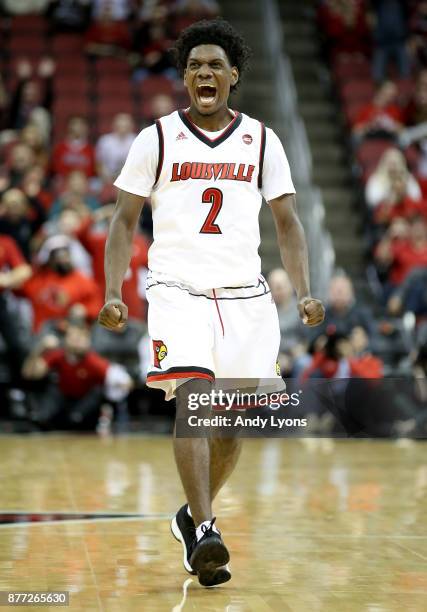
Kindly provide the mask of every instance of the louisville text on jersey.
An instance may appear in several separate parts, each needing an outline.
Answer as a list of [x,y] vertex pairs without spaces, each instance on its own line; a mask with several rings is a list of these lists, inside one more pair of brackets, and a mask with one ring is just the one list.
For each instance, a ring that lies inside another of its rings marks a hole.
[[192,179],[215,180],[233,180],[251,182],[255,166],[242,163],[241,164],[231,163],[215,163],[193,162],[183,162],[181,163],[173,163],[172,170],[171,182],[176,181]]

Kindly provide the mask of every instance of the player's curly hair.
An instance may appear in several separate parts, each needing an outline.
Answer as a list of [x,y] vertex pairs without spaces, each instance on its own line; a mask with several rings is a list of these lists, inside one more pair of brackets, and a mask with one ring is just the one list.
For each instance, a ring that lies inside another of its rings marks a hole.
[[178,70],[182,76],[186,67],[189,53],[195,47],[204,44],[212,44],[220,46],[225,52],[232,66],[236,66],[239,72],[239,80],[237,84],[231,87],[231,91],[235,91],[241,79],[242,74],[248,69],[251,52],[240,33],[228,22],[220,18],[210,20],[202,20],[193,24],[182,31],[172,50]]

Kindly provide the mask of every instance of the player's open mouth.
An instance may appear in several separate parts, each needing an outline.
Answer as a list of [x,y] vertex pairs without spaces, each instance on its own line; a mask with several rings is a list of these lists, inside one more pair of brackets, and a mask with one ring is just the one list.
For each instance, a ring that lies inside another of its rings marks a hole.
[[201,104],[206,105],[210,105],[215,101],[217,90],[215,86],[206,84],[201,85],[197,86],[196,91],[198,97]]

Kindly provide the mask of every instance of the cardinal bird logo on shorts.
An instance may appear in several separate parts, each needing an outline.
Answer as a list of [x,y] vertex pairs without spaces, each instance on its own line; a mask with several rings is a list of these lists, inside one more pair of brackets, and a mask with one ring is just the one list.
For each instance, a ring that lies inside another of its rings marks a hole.
[[161,368],[161,361],[167,356],[168,352],[167,348],[165,344],[162,340],[153,340],[154,365],[157,368]]

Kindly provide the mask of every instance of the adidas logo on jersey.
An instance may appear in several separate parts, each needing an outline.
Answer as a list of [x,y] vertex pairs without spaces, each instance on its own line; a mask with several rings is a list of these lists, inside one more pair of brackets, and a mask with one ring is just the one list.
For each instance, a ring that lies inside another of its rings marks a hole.
[[176,141],[178,141],[182,140],[187,139],[186,135],[182,132],[180,132],[176,138]]

